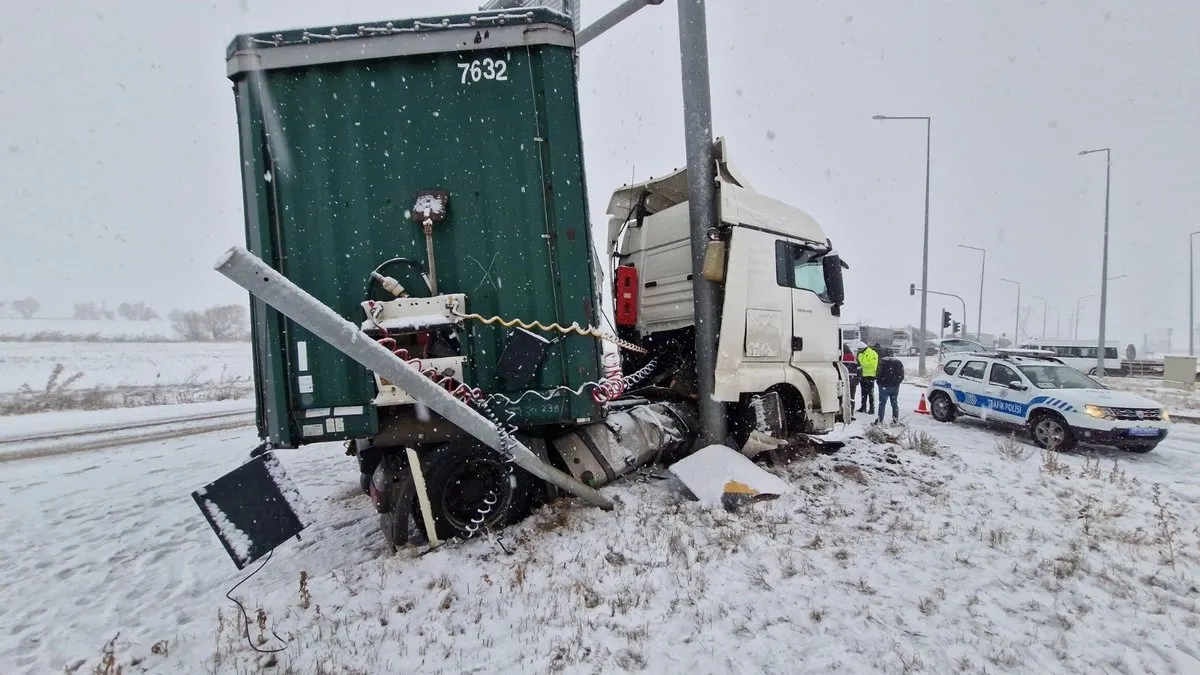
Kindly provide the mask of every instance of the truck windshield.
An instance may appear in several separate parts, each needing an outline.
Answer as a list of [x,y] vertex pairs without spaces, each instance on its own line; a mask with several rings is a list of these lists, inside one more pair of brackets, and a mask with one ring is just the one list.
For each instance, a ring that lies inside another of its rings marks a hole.
[[1018,367],[1036,388],[1043,389],[1101,389],[1101,385],[1094,380],[1075,369],[1067,366],[1041,365],[1026,365]]

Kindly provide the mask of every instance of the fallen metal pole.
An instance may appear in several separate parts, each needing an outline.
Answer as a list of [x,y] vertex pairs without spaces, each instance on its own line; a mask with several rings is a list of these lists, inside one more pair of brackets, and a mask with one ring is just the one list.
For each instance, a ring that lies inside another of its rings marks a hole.
[[576,48],[581,47],[629,17],[647,5],[660,5],[664,0],[627,0],[620,5],[592,23],[579,30],[576,34]]
[[[411,396],[487,446],[502,452],[500,437],[494,426],[487,418],[454,397],[390,351],[365,335],[358,326],[348,321],[266,264],[243,247],[235,246],[222,255],[214,265],[216,270],[261,300],[376,374],[394,383]],[[504,444],[513,457],[513,462],[530,473],[604,510],[612,510],[613,502],[595,490],[541,460],[514,437]]]

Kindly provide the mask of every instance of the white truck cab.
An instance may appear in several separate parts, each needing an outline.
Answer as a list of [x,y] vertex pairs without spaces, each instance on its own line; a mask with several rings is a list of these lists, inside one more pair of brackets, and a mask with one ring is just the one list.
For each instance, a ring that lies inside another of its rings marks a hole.
[[1051,450],[1066,450],[1081,442],[1115,446],[1137,452],[1150,452],[1169,434],[1169,415],[1157,402],[1132,393],[1112,391],[1047,352],[1021,349],[982,353],[961,353],[951,356],[933,376],[927,392],[932,416],[941,422],[952,422],[959,414],[1026,427],[1038,445]]
[[[838,321],[842,299],[842,263],[819,224],[805,212],[754,191],[727,160],[724,141],[718,138],[715,151],[718,165],[718,227],[706,258],[706,276],[720,284],[722,292],[715,395],[720,401],[744,403],[749,395],[779,391],[793,431],[818,434],[830,431],[836,422],[851,419],[846,370],[840,361],[841,347]],[[619,275],[637,275],[632,289],[619,287],[617,293],[632,292],[633,315],[618,313],[618,331],[634,340],[661,344],[675,339],[678,351],[689,351],[694,330],[691,245],[686,168],[663,177],[615,190],[609,205],[609,252]]]

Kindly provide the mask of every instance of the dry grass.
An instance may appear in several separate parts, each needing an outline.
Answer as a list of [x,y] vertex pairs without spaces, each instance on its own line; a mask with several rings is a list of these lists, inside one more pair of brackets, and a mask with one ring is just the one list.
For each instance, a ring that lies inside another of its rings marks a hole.
[[1042,458],[1042,463],[1041,468],[1043,472],[1052,475],[1067,476],[1070,472],[1070,466],[1060,460],[1057,452],[1043,449],[1041,452]]
[[853,465],[843,465],[839,464],[834,466],[833,471],[846,477],[862,485],[867,485],[868,481],[862,469]]
[[996,452],[1003,458],[1016,462],[1022,462],[1028,460],[1037,452],[1037,448],[1032,446],[1027,445],[1018,441],[1015,434],[1011,434],[1008,438],[998,441],[995,445]]
[[84,374],[79,371],[63,379],[64,366],[58,362],[51,372],[45,384],[36,390],[27,383],[21,386],[16,393],[0,398],[0,415],[14,415],[69,410],[94,410],[232,400],[247,397],[253,391],[253,383],[248,377],[228,376],[224,368],[218,378],[211,380],[201,380],[197,370],[182,382],[175,384],[156,383],[151,385],[124,385],[112,387],[100,386],[78,389],[72,387]]
[[154,344],[181,341],[173,337],[162,335],[121,334],[117,335],[107,335],[96,332],[80,334],[65,331],[43,330],[32,333],[14,333],[0,334],[0,342],[73,343],[113,343]]
[[936,457],[939,445],[935,437],[924,431],[911,431],[906,434],[904,440],[904,446],[908,449],[930,457]]
[[887,427],[880,425],[870,425],[864,433],[865,438],[875,444],[883,444],[900,445],[904,439],[908,428],[903,426],[893,427]]

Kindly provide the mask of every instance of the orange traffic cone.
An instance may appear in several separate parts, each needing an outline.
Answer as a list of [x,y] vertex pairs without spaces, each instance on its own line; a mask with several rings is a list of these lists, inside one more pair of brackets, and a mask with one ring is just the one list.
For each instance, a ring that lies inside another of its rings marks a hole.
[[919,404],[915,411],[916,413],[921,414],[930,414],[925,395],[922,392],[920,399]]

